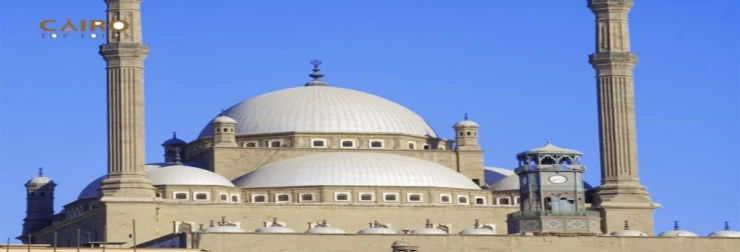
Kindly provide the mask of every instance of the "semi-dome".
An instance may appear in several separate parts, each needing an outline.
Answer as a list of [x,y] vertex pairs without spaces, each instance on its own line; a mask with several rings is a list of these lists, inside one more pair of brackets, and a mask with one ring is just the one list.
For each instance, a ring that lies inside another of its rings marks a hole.
[[323,221],[321,224],[317,225],[310,229],[305,232],[305,233],[310,234],[343,234],[346,232],[345,231],[339,228],[334,227],[330,227],[326,222],[327,221]]
[[[513,174],[506,177],[500,180],[493,184],[489,187],[490,190],[499,191],[519,190],[520,188],[520,179],[518,175],[517,174]],[[584,181],[583,183],[584,189],[588,190],[593,188],[592,187],[591,185]]]
[[397,232],[392,229],[389,228],[381,225],[381,224],[376,221],[373,223],[371,223],[369,228],[366,228],[359,231],[358,234],[397,234]]
[[[408,134],[407,135],[437,137],[436,133],[424,119],[410,110],[396,103],[374,95],[349,89],[327,86],[305,86],[280,90],[258,96],[235,105],[223,111],[222,115],[233,118],[237,123],[235,134],[240,135],[285,132],[375,133]],[[210,122],[201,132],[199,137],[211,137],[213,132]]]
[[308,155],[280,161],[270,164],[238,178],[232,182],[235,186],[245,188],[264,188],[310,186],[389,186],[412,187],[431,187],[481,190],[480,188],[467,177],[447,167],[428,161],[410,157],[376,152],[331,152],[325,153]]
[[[152,181],[152,185],[197,185],[233,187],[233,184],[227,179],[215,173],[199,168],[190,166],[167,163],[159,163],[155,164],[147,164],[145,167],[147,178]],[[107,175],[103,175],[90,183],[79,194],[78,199],[98,198],[98,190],[101,186],[101,182],[105,179]]]

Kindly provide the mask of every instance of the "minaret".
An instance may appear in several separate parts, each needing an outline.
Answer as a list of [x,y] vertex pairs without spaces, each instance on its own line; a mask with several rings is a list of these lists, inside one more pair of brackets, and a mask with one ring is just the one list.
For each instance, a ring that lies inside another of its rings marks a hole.
[[34,177],[25,184],[27,191],[27,206],[26,217],[24,220],[22,236],[17,238],[25,243],[33,243],[33,241],[28,241],[28,235],[40,230],[52,224],[54,212],[54,192],[56,184],[50,178],[43,175],[43,168],[39,168],[38,176]]
[[631,53],[627,17],[629,11],[633,5],[633,0],[588,0],[588,6],[596,16],[596,53],[589,55],[589,61],[597,73],[597,83],[602,185],[596,189],[594,205],[602,211],[602,227],[604,234],[620,230],[624,219],[631,219],[633,225],[651,235],[653,231],[653,211],[661,205],[652,202],[644,186],[640,184],[638,172],[634,103],[633,70],[638,60],[637,55]]
[[144,152],[144,107],[143,62],[149,51],[149,46],[142,43],[140,4],[141,0],[106,0],[107,8],[107,22],[111,23],[111,27],[123,28],[122,30],[108,29],[107,34],[107,43],[100,46],[99,52],[107,62],[108,144],[108,178],[101,182],[102,201],[151,201],[155,195],[151,182],[146,178]]
[[162,143],[165,152],[164,156],[165,158],[164,162],[174,162],[174,161],[176,154],[178,155],[182,155],[182,151],[184,147],[187,143],[181,139],[177,138],[176,132],[173,132],[173,135],[171,139],[169,139]]

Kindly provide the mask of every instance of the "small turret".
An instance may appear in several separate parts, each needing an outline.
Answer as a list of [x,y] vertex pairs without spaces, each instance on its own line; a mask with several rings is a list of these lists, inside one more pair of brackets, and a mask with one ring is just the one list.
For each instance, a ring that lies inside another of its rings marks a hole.
[[232,118],[225,115],[225,111],[222,110],[222,112],[219,116],[212,120],[211,125],[213,129],[213,146],[218,147],[237,147],[235,132],[237,121]]
[[468,119],[468,115],[467,112],[464,116],[464,120],[458,122],[452,127],[455,129],[456,143],[456,150],[480,150],[480,147],[478,143],[478,134],[479,125],[475,122]]
[[178,155],[182,155],[181,151],[182,153],[183,147],[187,144],[186,142],[182,140],[177,138],[176,132],[173,132],[173,134],[172,138],[165,141],[162,145],[164,147],[165,153],[164,158],[165,156],[165,162],[174,162],[175,156]]
[[39,168],[38,176],[31,179],[25,184],[27,191],[27,205],[26,218],[24,219],[23,230],[23,234],[18,239],[25,243],[32,243],[32,241],[28,241],[28,235],[33,233],[43,228],[52,224],[52,220],[54,213],[54,192],[56,184],[50,178],[43,175],[43,168]]

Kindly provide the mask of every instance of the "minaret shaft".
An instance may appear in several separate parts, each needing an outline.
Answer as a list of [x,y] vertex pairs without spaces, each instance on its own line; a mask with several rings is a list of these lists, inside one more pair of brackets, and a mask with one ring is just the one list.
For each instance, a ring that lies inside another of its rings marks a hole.
[[633,76],[633,70],[637,62],[637,56],[631,53],[627,20],[627,15],[632,5],[631,0],[591,0],[589,6],[596,16],[596,52],[590,56],[590,61],[597,73],[597,82],[602,180],[603,185],[615,183],[639,185],[635,122]]
[[102,182],[101,191],[103,195],[103,200],[151,200],[155,195],[150,181],[146,179],[145,167],[144,132],[144,91],[143,62],[149,51],[148,45],[141,44],[141,27],[140,0],[107,0],[108,10],[108,22],[113,23],[121,19],[129,25],[124,30],[118,31],[108,28],[108,43],[100,47],[100,53],[106,61],[107,65],[108,141],[108,178]]
[[661,206],[652,201],[645,187],[640,184],[638,172],[633,77],[633,70],[639,58],[630,52],[630,45],[627,15],[633,4],[631,0],[588,0],[589,7],[596,16],[596,44],[595,53],[589,56],[589,61],[597,72],[597,86],[601,172],[601,185],[595,190],[593,207],[602,213],[602,232],[607,233],[622,230],[623,220],[628,220],[637,228],[648,234],[653,233],[653,210]]

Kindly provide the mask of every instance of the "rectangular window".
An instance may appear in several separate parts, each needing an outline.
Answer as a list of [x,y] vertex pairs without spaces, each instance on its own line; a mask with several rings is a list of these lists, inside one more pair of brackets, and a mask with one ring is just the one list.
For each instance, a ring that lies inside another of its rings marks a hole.
[[475,200],[475,204],[478,205],[485,205],[485,198],[483,197],[476,197]]
[[252,148],[257,147],[257,143],[255,142],[250,142],[246,143],[245,147],[250,148]]
[[281,141],[273,141],[271,142],[270,143],[270,147],[273,148],[278,148],[282,146]]
[[180,200],[187,200],[188,198],[188,193],[182,192],[175,192],[174,194],[174,198]]
[[383,140],[370,140],[369,144],[369,148],[376,149],[378,149],[383,148],[384,144]]
[[384,202],[397,202],[398,200],[398,194],[396,193],[385,193],[384,192],[383,197]]
[[451,203],[451,197],[450,195],[442,194],[444,195],[440,195],[440,202],[445,203]]
[[422,202],[422,195],[418,193],[408,193],[407,196],[407,201],[410,202]]
[[314,195],[309,193],[305,193],[307,194],[302,194],[301,197],[300,196],[302,202],[305,201],[313,201]]
[[468,197],[466,196],[458,196],[458,204],[468,204]]
[[252,198],[252,202],[258,203],[262,203],[266,202],[266,196],[264,195],[253,195]]
[[290,200],[290,196],[286,194],[277,194],[276,197],[275,201],[278,202],[289,202]]
[[349,193],[335,193],[335,201],[349,201]]
[[239,195],[233,194],[231,196],[231,202],[235,203],[238,202],[239,202]]
[[324,139],[311,139],[311,147],[314,148],[323,148],[327,147],[326,144],[326,140]]
[[209,198],[209,194],[204,192],[200,192],[195,194],[195,200],[208,200]]
[[359,193],[360,196],[358,197],[360,198],[359,201],[363,202],[374,201],[374,193]]
[[355,141],[351,139],[342,139],[341,141],[340,139],[340,144],[341,148],[354,148],[355,146]]

